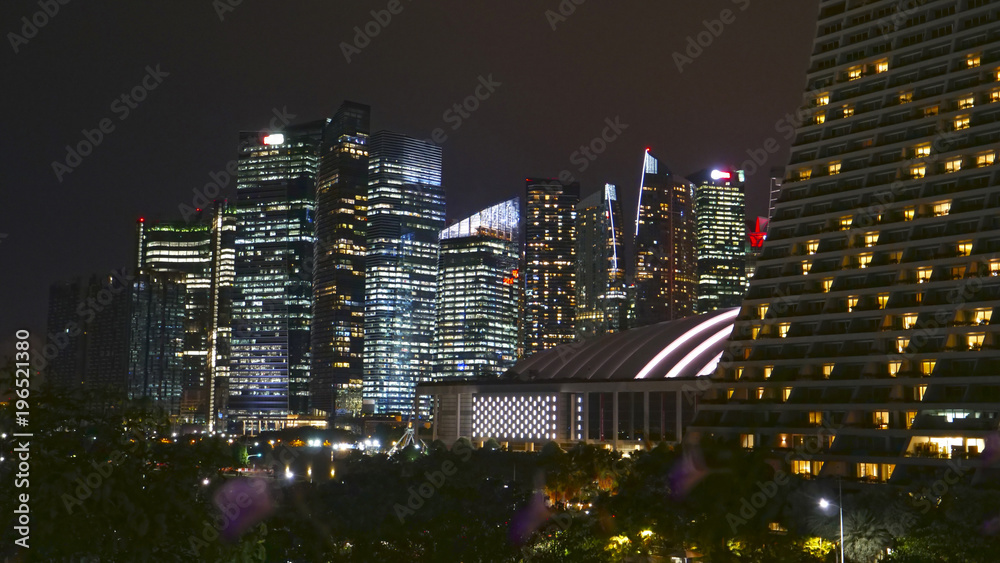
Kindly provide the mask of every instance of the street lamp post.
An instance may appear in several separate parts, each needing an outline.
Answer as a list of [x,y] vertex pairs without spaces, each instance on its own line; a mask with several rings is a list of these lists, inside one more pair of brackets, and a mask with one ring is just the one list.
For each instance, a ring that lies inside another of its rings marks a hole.
[[[838,505],[839,513],[840,535],[840,563],[846,563],[845,553],[844,538],[843,508],[842,497],[842,484],[840,480],[838,480]],[[832,504],[825,499],[820,499],[819,505],[821,509],[826,509]]]

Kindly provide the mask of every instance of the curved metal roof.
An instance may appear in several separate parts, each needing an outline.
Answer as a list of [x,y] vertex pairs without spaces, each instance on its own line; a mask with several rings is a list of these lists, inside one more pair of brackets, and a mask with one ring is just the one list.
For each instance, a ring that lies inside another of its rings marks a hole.
[[519,362],[511,369],[512,375],[535,380],[587,380],[602,381],[688,377],[712,373],[721,355],[740,309],[729,308],[673,321],[669,321],[599,337],[585,341],[566,344],[535,354]]

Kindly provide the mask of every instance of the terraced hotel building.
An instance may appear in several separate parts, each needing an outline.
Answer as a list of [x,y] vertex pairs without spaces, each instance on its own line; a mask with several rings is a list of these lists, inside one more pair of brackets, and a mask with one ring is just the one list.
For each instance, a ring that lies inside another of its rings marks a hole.
[[776,452],[794,473],[898,482],[942,472],[958,462],[970,473],[982,470],[998,446],[997,426],[1000,409],[1000,350],[992,318],[1000,300],[1000,167],[994,166],[1000,141],[1000,2],[984,0],[918,1],[822,0],[801,118],[764,249],[723,360],[692,429]]

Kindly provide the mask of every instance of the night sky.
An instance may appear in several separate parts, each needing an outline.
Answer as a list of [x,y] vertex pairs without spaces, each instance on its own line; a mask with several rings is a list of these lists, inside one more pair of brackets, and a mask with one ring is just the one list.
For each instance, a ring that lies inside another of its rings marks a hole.
[[[781,140],[781,148],[748,183],[748,213],[767,212],[767,168],[786,164],[788,145],[774,125],[799,105],[815,27],[817,0],[562,1],[564,16],[559,14],[560,0],[508,2],[401,0],[387,25],[369,24],[378,33],[347,62],[342,43],[355,43],[356,26],[363,28],[391,2],[262,2],[230,0],[114,2],[112,10],[79,0],[69,0],[32,35],[30,27],[20,40],[24,21],[42,10],[36,0],[4,0],[0,9],[3,34],[4,119],[0,171],[0,338],[0,357],[10,354],[15,329],[45,330],[48,285],[55,281],[132,264],[134,220],[179,218],[178,205],[192,205],[199,190],[236,155],[237,131],[269,129],[277,113],[294,114],[294,122],[330,117],[344,98],[372,106],[372,130],[390,129],[424,139],[442,127],[448,219],[458,219],[504,199],[523,194],[526,176],[557,176],[565,169],[581,182],[585,196],[609,181],[623,190],[625,217],[633,221],[642,154],[648,145],[675,174],[742,163],[771,136]],[[717,37],[680,72],[671,53],[681,51],[727,8],[733,12]],[[98,130],[102,123],[110,132],[59,181],[52,162],[67,163],[67,146],[86,140],[82,130]],[[616,119],[627,126],[582,173],[576,152]],[[491,77],[499,86],[454,130],[457,113],[444,113]],[[141,102],[120,99],[145,81],[151,88]],[[235,183],[230,180],[223,195],[235,196]]]

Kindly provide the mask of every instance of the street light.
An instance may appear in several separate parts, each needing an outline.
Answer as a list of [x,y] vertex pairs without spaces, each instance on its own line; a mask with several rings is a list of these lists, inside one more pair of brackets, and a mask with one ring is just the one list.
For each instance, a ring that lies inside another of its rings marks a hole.
[[[839,510],[840,526],[840,559],[841,563],[846,563],[845,555],[844,538],[843,510],[842,495],[842,485],[840,480],[838,480],[838,489],[839,503],[837,506]],[[831,503],[825,499],[820,499],[819,504],[820,508],[824,510],[831,506]]]

